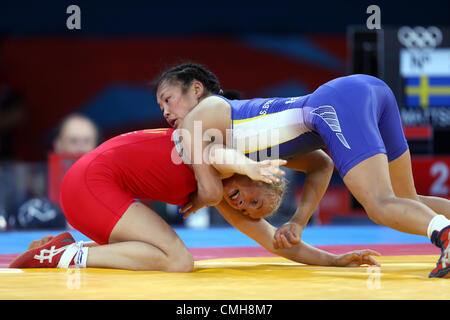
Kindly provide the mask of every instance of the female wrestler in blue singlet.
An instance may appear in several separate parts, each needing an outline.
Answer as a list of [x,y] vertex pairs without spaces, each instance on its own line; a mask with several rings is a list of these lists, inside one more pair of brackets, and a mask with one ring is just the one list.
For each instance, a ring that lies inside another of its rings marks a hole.
[[[432,242],[442,249],[442,254],[435,269],[430,273],[430,277],[446,277],[450,270],[450,247],[449,243],[450,225],[450,201],[440,198],[416,195],[412,173],[410,154],[403,131],[396,101],[392,92],[382,80],[366,75],[354,75],[335,79],[321,86],[311,94],[300,97],[239,100],[228,100],[222,96],[218,80],[211,72],[196,64],[184,64],[166,71],[157,82],[157,99],[168,123],[193,137],[185,146],[191,160],[200,151],[194,148],[200,143],[203,149],[221,142],[226,145],[241,150],[249,156],[261,157],[270,156],[288,159],[287,167],[307,173],[303,194],[298,209],[290,221],[278,229],[274,236],[273,247],[278,248],[289,248],[299,243],[302,231],[325,191],[331,176],[329,157],[319,148],[326,147],[346,186],[362,205],[370,218],[377,223],[403,232],[428,236]],[[184,210],[189,214],[204,205],[216,205],[224,216],[234,220],[242,205],[258,197],[239,186],[218,205],[222,191],[219,178],[203,163],[193,163],[198,183],[198,197]],[[203,134],[196,138],[194,133],[199,131],[199,123]]]

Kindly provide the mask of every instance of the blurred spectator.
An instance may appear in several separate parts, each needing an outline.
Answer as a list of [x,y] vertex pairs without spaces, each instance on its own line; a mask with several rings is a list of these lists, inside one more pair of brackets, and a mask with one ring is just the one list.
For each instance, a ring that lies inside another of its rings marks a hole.
[[80,114],[71,114],[62,120],[56,137],[53,143],[53,150],[55,153],[68,154],[84,154],[94,149],[98,145],[99,137],[98,129],[92,120],[87,117]]
[[[73,113],[64,118],[59,126],[57,134],[53,141],[53,153],[64,155],[74,155],[80,156],[94,149],[98,145],[99,139],[99,131],[95,123],[87,117],[80,114]],[[63,229],[67,227],[67,222],[61,208],[55,203],[49,200],[48,196],[37,196],[33,196],[21,204],[17,211],[16,215],[9,217],[8,222],[10,227],[29,229]],[[63,172],[59,180],[60,183],[66,170]],[[64,156],[61,158],[64,162]],[[69,169],[70,165],[66,168]]]

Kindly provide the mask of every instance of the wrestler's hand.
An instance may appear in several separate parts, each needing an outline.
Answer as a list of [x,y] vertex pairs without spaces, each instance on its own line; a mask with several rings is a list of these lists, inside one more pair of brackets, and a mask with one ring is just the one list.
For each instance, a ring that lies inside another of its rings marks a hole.
[[35,240],[31,242],[27,250],[30,250],[41,246],[47,243],[53,239],[53,237],[52,235],[49,235],[45,236],[41,239]]
[[274,235],[273,243],[274,249],[286,249],[296,245],[300,243],[301,238],[301,234],[303,229],[298,223],[291,222],[287,222],[277,229]]
[[288,162],[285,160],[278,159],[276,160],[266,160],[259,162],[255,162],[249,163],[244,165],[244,171],[247,176],[253,180],[262,181],[269,184],[281,182],[278,176],[284,176],[285,172],[278,167],[284,165]]
[[337,255],[334,265],[341,267],[354,267],[359,266],[365,264],[369,265],[380,266],[380,264],[371,256],[380,256],[381,254],[375,251],[368,249],[363,250],[358,250],[339,255]]
[[191,213],[195,213],[198,210],[205,206],[205,203],[200,198],[197,191],[190,194],[190,200],[178,211],[183,214],[183,218],[186,219]]

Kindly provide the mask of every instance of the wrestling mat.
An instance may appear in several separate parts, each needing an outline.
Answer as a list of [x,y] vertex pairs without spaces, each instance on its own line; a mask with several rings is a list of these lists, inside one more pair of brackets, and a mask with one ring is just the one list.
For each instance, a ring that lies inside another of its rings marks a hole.
[[[434,267],[439,255],[439,250],[420,238],[398,239],[392,236],[397,234],[384,232],[383,239],[393,242],[400,240],[407,243],[370,243],[363,245],[354,244],[316,245],[320,248],[337,254],[363,248],[370,248],[383,254],[376,259],[381,263],[381,267],[366,266],[349,268],[312,266],[295,263],[286,259],[274,256],[263,249],[242,238],[235,240],[250,246],[238,246],[219,247],[212,234],[220,237],[221,230],[213,230],[205,236],[214,247],[200,247],[181,231],[182,236],[196,259],[194,272],[186,274],[178,273],[148,272],[102,269],[10,269],[6,266],[18,254],[5,251],[19,252],[15,238],[9,238],[11,244],[0,255],[0,300],[73,300],[119,299],[124,300],[259,300],[307,300],[311,299],[338,300],[399,300],[445,300],[450,299],[450,279],[429,279],[428,274]],[[41,235],[20,233],[15,235],[25,244]],[[229,229],[221,239],[231,239],[239,236]],[[320,242],[309,232],[310,243]],[[201,231],[192,231],[193,237],[197,241]],[[76,234],[76,240],[80,240],[80,235]],[[227,241],[221,240],[222,245]],[[320,234],[326,231],[321,229]],[[330,235],[330,230],[325,234]]]

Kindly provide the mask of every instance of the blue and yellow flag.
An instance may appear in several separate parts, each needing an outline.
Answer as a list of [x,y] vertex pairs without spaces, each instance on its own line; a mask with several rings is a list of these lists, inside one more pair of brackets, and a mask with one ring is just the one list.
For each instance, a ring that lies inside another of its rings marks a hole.
[[436,106],[450,106],[450,77],[440,77],[419,76],[415,77],[405,77],[405,104],[409,107],[420,107],[424,108]]

